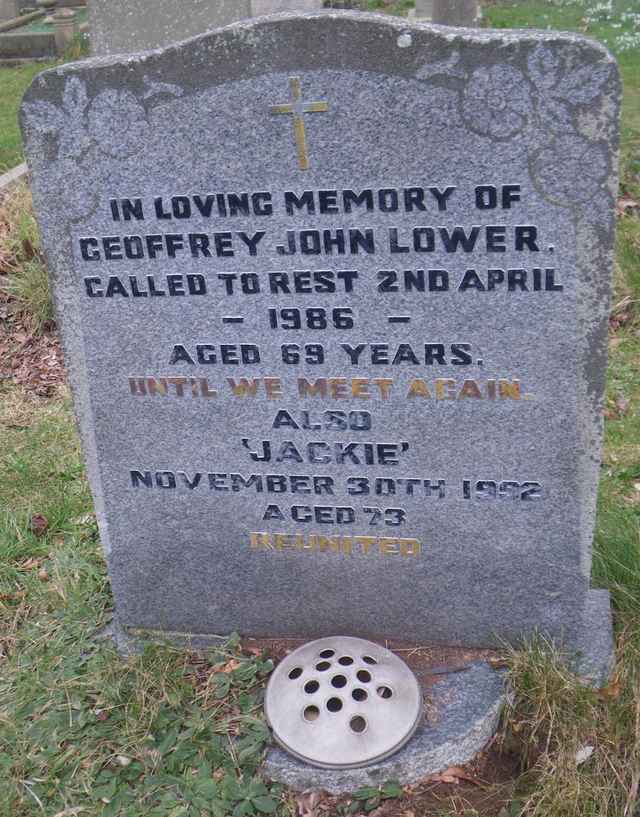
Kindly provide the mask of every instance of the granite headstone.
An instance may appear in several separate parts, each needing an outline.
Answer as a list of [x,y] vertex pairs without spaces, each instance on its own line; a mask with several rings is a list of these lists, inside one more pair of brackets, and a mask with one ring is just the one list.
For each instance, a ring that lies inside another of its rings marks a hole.
[[185,638],[204,644],[226,633],[309,637],[340,633],[473,647],[518,641],[538,630],[583,653],[581,671],[599,680],[606,674],[612,644],[608,594],[590,587],[591,548],[598,477],[614,223],[619,85],[615,63],[603,47],[579,36],[551,32],[449,31],[374,14],[322,12],[247,21],[147,55],[63,65],[39,75],[24,98],[22,126],[99,524],[108,559],[119,624],[129,636]]

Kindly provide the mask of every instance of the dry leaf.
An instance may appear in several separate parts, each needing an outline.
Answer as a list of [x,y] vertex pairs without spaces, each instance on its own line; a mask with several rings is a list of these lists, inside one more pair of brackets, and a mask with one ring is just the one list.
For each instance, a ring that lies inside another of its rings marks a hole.
[[630,401],[622,396],[617,396],[615,403],[616,407],[620,415],[624,415],[628,410],[630,405]]
[[72,524],[77,525],[87,525],[92,524],[96,522],[96,517],[94,513],[87,513],[70,520]]
[[616,214],[619,216],[624,216],[628,211],[632,211],[640,207],[640,203],[632,198],[627,197],[618,199],[616,206]]
[[494,669],[501,669],[508,668],[509,664],[508,660],[504,657],[496,657],[492,658],[488,658],[487,660],[490,666]]
[[49,579],[49,575],[46,569],[45,568],[41,568],[38,572],[38,579],[43,582],[47,582]]
[[231,659],[220,669],[216,671],[218,672],[226,674],[230,673],[236,669],[240,666],[240,662],[236,659]]
[[615,700],[620,696],[622,689],[622,685],[620,680],[617,676],[609,684],[598,691],[599,696],[605,699]]
[[451,766],[439,774],[430,776],[431,781],[449,784],[458,784],[462,780],[481,786],[481,782],[476,778],[468,774],[461,766]]
[[299,817],[316,817],[316,808],[326,796],[324,792],[319,790],[313,790],[301,793],[296,799],[297,810]]
[[594,751],[594,746],[587,745],[580,748],[576,753],[576,765],[580,765],[585,762],[590,758]]
[[105,721],[109,718],[109,714],[107,711],[100,709],[96,709],[95,713],[97,720],[101,721]]
[[47,529],[49,524],[47,519],[44,515],[40,514],[36,514],[31,517],[29,524],[29,529],[38,537],[43,536]]
[[132,761],[129,757],[122,755],[118,755],[117,757],[116,755],[116,760],[119,765],[123,767],[126,767],[130,765]]

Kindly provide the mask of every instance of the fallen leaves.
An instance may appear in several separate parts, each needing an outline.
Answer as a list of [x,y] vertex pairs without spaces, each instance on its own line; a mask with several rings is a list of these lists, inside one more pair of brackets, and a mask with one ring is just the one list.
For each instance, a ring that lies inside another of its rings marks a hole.
[[239,668],[241,664],[239,660],[232,658],[224,664],[221,668],[215,670],[217,672],[225,674],[228,674]]
[[608,404],[604,411],[605,417],[610,420],[615,419],[619,419],[623,417],[628,413],[630,406],[630,400],[623,395],[619,394],[609,401]]
[[615,332],[619,328],[629,322],[633,315],[632,307],[637,302],[630,296],[625,296],[624,298],[612,307],[609,318],[609,325],[611,330]]
[[586,745],[581,747],[576,753],[576,765],[578,766],[586,762],[592,755],[594,751],[594,747],[590,745]]
[[296,806],[298,817],[317,817],[317,809],[326,797],[326,792],[319,790],[303,791],[296,799]]
[[598,695],[605,700],[615,700],[620,697],[622,690],[622,683],[620,678],[617,676],[610,681],[610,683],[598,690]]
[[39,335],[13,331],[0,336],[0,378],[9,379],[39,397],[49,397],[54,395],[59,385],[65,382],[66,376],[59,336],[54,330]]
[[636,211],[640,209],[640,203],[636,200],[630,197],[621,197],[616,203],[616,216],[621,217],[627,215],[633,215],[635,210]]
[[484,785],[482,781],[465,771],[465,769],[459,766],[450,766],[442,772],[438,774],[432,775],[428,778],[430,782],[458,785],[461,780],[481,787]]

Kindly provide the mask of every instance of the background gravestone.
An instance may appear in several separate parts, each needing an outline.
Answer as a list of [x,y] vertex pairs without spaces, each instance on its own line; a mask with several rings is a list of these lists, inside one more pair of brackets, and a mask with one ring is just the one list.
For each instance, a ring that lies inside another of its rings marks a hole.
[[153,13],[147,3],[128,0],[89,0],[89,23],[92,52],[96,55],[105,55],[141,51],[159,47],[199,34],[208,29],[229,24],[251,15],[251,0],[153,0]]
[[416,0],[415,5],[415,14],[416,18],[421,19],[426,19],[431,20],[433,14],[433,10],[434,0]]
[[13,19],[19,15],[17,0],[0,0],[0,23]]
[[153,0],[152,14],[148,3],[128,0],[89,0],[89,16],[92,52],[96,55],[103,55],[143,51],[167,45],[201,33],[209,29],[222,26],[251,17],[289,11],[312,11],[322,8],[322,0]]
[[302,12],[318,10],[323,7],[323,0],[251,0],[251,13],[253,17],[258,16],[284,12],[298,11]]
[[433,23],[455,26],[473,26],[477,24],[479,12],[477,0],[431,0],[432,10],[431,19]]
[[336,633],[483,647],[542,632],[584,652],[581,670],[600,680],[612,655],[608,593],[588,587],[600,448],[613,232],[619,87],[614,61],[602,47],[581,37],[553,32],[480,32],[458,36],[380,16],[346,12],[246,22],[143,57],[64,65],[37,77],[22,105],[23,131],[103,543],[107,551],[119,624],[129,636],[189,637],[202,644],[234,630],[251,635],[315,637]]

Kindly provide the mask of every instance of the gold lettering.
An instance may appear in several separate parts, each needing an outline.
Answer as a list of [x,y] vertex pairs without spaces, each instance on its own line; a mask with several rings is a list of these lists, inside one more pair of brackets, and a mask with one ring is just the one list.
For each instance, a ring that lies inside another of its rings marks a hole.
[[379,389],[381,398],[384,400],[388,399],[393,383],[393,379],[383,378],[377,378],[372,381]]
[[428,399],[432,397],[426,382],[422,379],[414,379],[411,383],[408,391],[407,398],[422,397]]
[[369,552],[370,548],[375,545],[378,541],[376,537],[356,536],[355,541],[362,546],[363,551],[365,555]]
[[149,395],[154,395],[158,394],[162,396],[166,396],[168,392],[167,381],[165,378],[161,378],[157,379],[150,376],[147,380],[147,387]]
[[463,399],[469,397],[469,398],[482,399],[482,393],[475,380],[469,379],[464,381],[463,385],[458,396],[458,399]]
[[202,397],[208,398],[217,396],[217,389],[210,389],[207,378],[199,378],[200,388],[200,392]]
[[399,539],[400,543],[401,553],[404,556],[416,556],[420,555],[421,549],[421,544],[419,540],[413,539]]
[[370,394],[368,386],[369,386],[369,380],[366,378],[354,378],[352,381],[352,396],[356,398],[369,398]]
[[347,387],[347,382],[346,378],[329,378],[328,382],[331,396],[335,399],[345,398],[348,396]]
[[436,399],[441,400],[455,400],[455,381],[452,379],[443,378],[435,380]]
[[319,535],[317,537],[317,547],[320,552],[324,552],[328,550],[332,550],[337,553],[341,552],[342,544],[342,537],[339,536],[331,538]]
[[267,399],[276,399],[282,397],[281,381],[280,378],[264,377],[264,383]]
[[299,396],[304,397],[314,397],[318,395],[325,398],[327,395],[327,380],[324,378],[319,378],[314,383],[304,378],[298,378],[298,388]]
[[[421,552],[421,543],[416,539],[405,539],[392,537],[327,535],[315,533],[305,534],[301,533],[265,532],[251,532],[249,536],[250,550],[264,550],[279,551],[294,549],[301,553],[331,553],[351,555],[366,555],[378,553],[383,556],[417,557]],[[354,550],[354,544],[359,546]]]
[[379,543],[380,551],[385,555],[399,555],[400,553],[399,543],[397,539],[393,538],[381,538]]
[[249,380],[245,378],[241,378],[237,384],[234,378],[227,378],[227,381],[234,395],[242,398],[248,395],[254,397],[256,396],[258,386],[260,382],[260,379],[255,379]]
[[511,381],[504,379],[499,379],[499,396],[503,399],[508,399],[521,400],[520,381],[516,380]]
[[273,545],[271,543],[271,536],[269,533],[257,532],[250,532],[250,545],[251,549],[273,549]]

